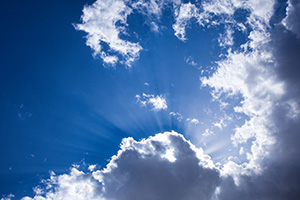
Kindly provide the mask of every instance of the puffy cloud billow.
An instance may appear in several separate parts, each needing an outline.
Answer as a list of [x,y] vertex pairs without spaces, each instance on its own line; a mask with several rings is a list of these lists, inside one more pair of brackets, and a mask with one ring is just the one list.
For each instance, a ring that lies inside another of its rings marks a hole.
[[106,168],[89,173],[85,173],[75,168],[72,168],[70,174],[58,175],[52,173],[50,179],[44,181],[45,187],[39,187],[35,189],[36,195],[32,198],[24,196],[23,200],[44,200],[61,199],[68,200],[83,199],[88,200],[101,199],[105,200],[112,199],[119,199],[128,200],[137,199],[141,200],[166,199],[171,199],[178,200],[185,199],[189,200],[198,199],[211,199],[215,194],[216,188],[220,182],[219,172],[215,167],[209,156],[204,154],[203,149],[197,148],[184,138],[182,135],[175,132],[166,132],[140,141],[136,141],[132,138],[124,138],[121,144],[120,149],[116,155],[112,157]]

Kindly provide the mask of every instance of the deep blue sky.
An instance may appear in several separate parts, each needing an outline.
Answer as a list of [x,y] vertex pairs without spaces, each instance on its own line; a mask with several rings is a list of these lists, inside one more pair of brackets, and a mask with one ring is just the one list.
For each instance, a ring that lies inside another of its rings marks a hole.
[[[227,5],[225,1],[209,5],[208,1],[184,1],[179,5],[168,4],[161,7],[161,16],[141,14],[142,10],[134,10],[126,19],[127,26],[118,21],[112,25],[126,28],[126,33],[120,33],[115,40],[121,39],[139,44],[143,48],[137,58],[129,65],[119,62],[112,66],[106,63],[99,56],[93,56],[93,50],[86,45],[87,33],[91,34],[90,25],[97,21],[98,34],[107,36],[101,17],[101,12],[113,13],[113,9],[99,11],[96,7],[89,6],[101,18],[92,18],[92,23],[81,20],[84,5],[92,5],[94,1],[49,0],[43,1],[7,1],[2,3],[0,10],[1,23],[0,78],[0,199],[3,195],[14,194],[16,199],[26,196],[34,196],[33,188],[40,184],[41,180],[49,178],[49,172],[53,171],[58,174],[69,174],[71,166],[78,163],[85,173],[90,164],[97,164],[97,169],[103,169],[111,157],[118,152],[122,138],[132,137],[136,140],[173,130],[181,134],[198,148],[203,148],[205,153],[209,154],[216,167],[207,177],[218,184],[211,187],[225,188],[220,195],[220,199],[256,198],[261,187],[265,191],[260,194],[262,199],[282,198],[291,199],[300,184],[296,181],[286,183],[298,168],[297,161],[293,162],[295,152],[299,152],[298,138],[300,105],[299,96],[299,83],[295,77],[299,63],[299,22],[296,8],[300,8],[300,4],[293,1],[269,1],[275,10],[257,0],[252,0],[253,4],[233,4]],[[175,13],[186,6],[195,10],[187,12],[188,18],[182,20],[182,26],[186,33],[186,42],[176,34],[174,26],[180,19]],[[104,53],[108,55],[117,55],[120,60],[130,57],[123,56],[110,44],[100,41]],[[155,106],[149,101],[159,97],[166,101],[167,107],[155,110]],[[282,175],[277,180],[279,184],[275,186],[267,186],[266,182],[273,183],[277,172]],[[286,186],[287,190],[277,189],[280,195],[268,192],[281,185]],[[153,167],[160,165],[159,156],[152,161]],[[151,22],[155,22],[159,28],[157,32],[151,29]],[[116,160],[125,163],[132,162],[119,156]],[[169,144],[180,152],[182,148],[174,145],[174,140]],[[263,175],[259,174],[260,167],[268,169]],[[239,186],[236,180],[242,180],[245,185]],[[190,172],[184,166],[178,171]],[[108,2],[98,1],[104,8]],[[76,30],[81,22],[83,31]],[[126,2],[132,6],[136,0]],[[177,166],[171,162],[166,166]],[[252,177],[257,184],[252,185]],[[228,175],[225,179],[220,173]],[[289,183],[295,187],[288,187]]]
[[[65,171],[72,162],[83,159],[87,150],[84,146],[88,140],[96,146],[104,146],[103,142],[97,141],[83,137],[84,133],[79,134],[80,128],[78,121],[84,114],[86,118],[91,115],[88,110],[76,108],[86,106],[79,96],[86,86],[76,88],[80,83],[91,84],[87,78],[93,74],[101,74],[99,63],[92,58],[89,50],[80,39],[83,35],[74,30],[71,23],[76,22],[80,17],[82,6],[86,1],[77,2],[69,1],[32,1],[28,2],[18,1],[7,1],[1,5],[2,28],[1,35],[1,102],[1,132],[0,136],[1,156],[1,184],[1,194],[14,193],[21,194],[31,192],[33,187],[39,180],[39,175],[45,175],[53,168],[58,171]],[[90,152],[90,158],[97,156],[102,152]]]

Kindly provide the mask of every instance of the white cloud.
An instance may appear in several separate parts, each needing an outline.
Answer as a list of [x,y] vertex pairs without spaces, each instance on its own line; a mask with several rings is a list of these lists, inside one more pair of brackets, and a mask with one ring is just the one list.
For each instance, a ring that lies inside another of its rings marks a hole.
[[153,111],[166,110],[168,108],[166,99],[161,95],[156,95],[156,96],[152,94],[147,94],[143,93],[142,96],[138,95],[134,96],[137,98],[137,104],[138,102],[141,106],[145,106],[149,105],[151,106]]
[[[139,53],[142,48],[139,43],[136,43],[124,40],[120,38],[120,34],[126,34],[126,30],[127,18],[131,13],[132,9],[126,5],[124,1],[120,0],[107,1],[98,0],[90,6],[85,6],[83,10],[83,14],[81,17],[82,24],[76,24],[75,27],[77,30],[81,30],[87,32],[87,40],[86,44],[93,49],[95,56],[100,55],[104,62],[110,64],[114,64],[119,60],[117,56],[119,54],[124,58],[126,65],[130,66],[131,62],[133,62],[139,55]],[[110,50],[105,50],[102,43],[106,43]]]

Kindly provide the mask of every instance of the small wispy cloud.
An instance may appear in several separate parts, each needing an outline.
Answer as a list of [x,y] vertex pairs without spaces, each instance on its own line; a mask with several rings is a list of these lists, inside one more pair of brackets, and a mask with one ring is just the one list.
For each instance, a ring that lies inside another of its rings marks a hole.
[[183,117],[180,113],[176,112],[170,112],[169,114],[175,118],[179,121],[182,121],[183,119]]
[[193,66],[197,66],[197,63],[195,62],[193,57],[191,56],[189,56],[189,57],[185,59],[185,62],[189,65]]
[[166,99],[161,95],[156,95],[156,96],[152,94],[147,94],[143,93],[142,95],[138,95],[134,96],[137,98],[137,103],[145,107],[149,105],[151,106],[153,111],[167,110],[166,109],[168,108]]
[[202,136],[206,137],[214,135],[214,132],[209,129],[205,129],[204,134],[203,132]]
[[19,109],[18,107],[18,112],[17,114],[19,119],[21,120],[25,120],[31,117],[32,115],[31,111],[30,113],[29,111],[25,106],[24,104],[20,104]]
[[193,125],[199,124],[199,120],[195,118],[187,118],[186,121],[191,124],[195,124]]

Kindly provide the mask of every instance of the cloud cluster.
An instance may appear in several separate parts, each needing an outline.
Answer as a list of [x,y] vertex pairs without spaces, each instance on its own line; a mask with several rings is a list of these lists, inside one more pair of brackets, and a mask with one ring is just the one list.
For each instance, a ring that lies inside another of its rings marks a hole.
[[144,107],[147,107],[145,106],[149,105],[151,106],[153,111],[167,110],[166,109],[168,108],[166,99],[161,95],[156,95],[156,96],[152,94],[147,94],[143,93],[142,95],[136,95],[137,103]]
[[[287,199],[295,200],[300,198],[300,159],[299,155],[300,149],[300,69],[300,17],[299,1],[288,0],[286,10],[281,19],[277,19],[276,23],[271,24],[274,11],[280,2],[257,0],[242,1],[232,0],[215,0],[211,1],[203,1],[201,5],[189,3],[173,3],[175,22],[173,26],[175,36],[183,41],[187,39],[186,28],[193,17],[202,26],[224,25],[226,31],[219,39],[220,46],[228,49],[227,54],[215,63],[217,70],[210,76],[201,78],[202,86],[212,87],[212,98],[219,101],[236,96],[241,96],[240,104],[233,107],[234,112],[246,116],[242,125],[237,125],[231,137],[232,144],[239,149],[240,154],[245,155],[247,160],[243,161],[231,157],[224,163],[217,165],[201,148],[197,148],[178,133],[168,132],[138,141],[131,138],[124,138],[118,152],[103,170],[95,170],[94,166],[90,167],[91,172],[84,173],[74,167],[69,174],[58,175],[52,174],[49,180],[44,181],[45,188],[37,186],[35,198],[26,197],[22,200],[79,199],[113,199],[117,200],[138,199],[142,200],[165,199],[196,199],[219,200],[236,199],[243,200],[258,199],[256,200],[270,199],[274,200]],[[76,25],[77,29],[88,33],[87,44],[107,63],[116,64],[122,55],[127,66],[137,58],[142,47],[137,43],[126,41],[120,38],[120,34],[126,34],[126,19],[134,9],[148,16],[160,16],[162,5],[153,0],[133,2],[117,0],[111,1],[98,1],[91,6],[85,6],[82,24]],[[155,111],[167,109],[167,102],[163,96],[148,94],[136,95],[138,103],[143,106],[150,106]],[[244,31],[248,41],[235,50],[231,49],[233,31]],[[249,13],[244,20],[238,21],[234,16],[239,9]],[[225,126],[223,120],[211,125],[220,128]],[[171,115],[179,120],[183,119],[181,114],[173,112]],[[213,134],[208,128],[205,136]],[[105,47],[102,43],[107,43],[109,50]]]
[[299,190],[300,186],[299,159],[296,155],[300,150],[300,124],[299,112],[300,94],[300,82],[298,77],[299,73],[300,54],[299,25],[300,14],[299,1],[287,1],[286,13],[282,13],[282,17],[272,24],[272,12],[277,13],[273,9],[283,7],[282,3],[270,1],[269,9],[263,6],[261,1],[249,1],[247,7],[252,9],[247,22],[251,27],[247,43],[243,44],[241,50],[228,53],[227,57],[217,62],[218,69],[212,76],[201,78],[202,84],[213,88],[213,98],[219,99],[223,93],[229,98],[235,95],[242,95],[241,105],[234,107],[235,112],[245,114],[248,118],[243,125],[237,127],[232,137],[233,144],[241,148],[241,153],[246,153],[242,145],[251,142],[250,152],[246,152],[248,162],[240,164],[230,161],[224,164],[222,174],[231,174],[228,179],[224,179],[220,187],[218,199],[299,199],[300,195]]

